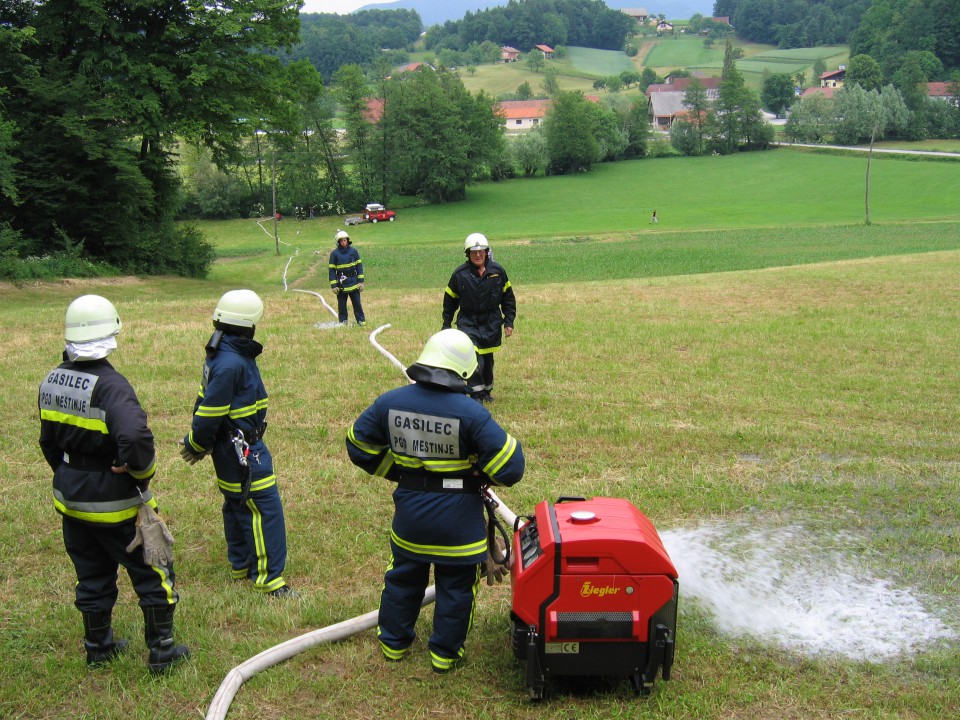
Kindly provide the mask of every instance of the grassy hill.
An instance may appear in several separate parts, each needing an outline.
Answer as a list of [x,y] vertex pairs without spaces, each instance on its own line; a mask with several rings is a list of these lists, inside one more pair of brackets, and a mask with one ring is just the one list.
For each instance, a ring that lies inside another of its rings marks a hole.
[[[469,231],[486,231],[518,294],[517,330],[498,357],[494,415],[523,445],[529,466],[523,482],[499,495],[518,514],[561,495],[625,497],[646,513],[665,537],[706,527],[727,528],[726,547],[736,559],[735,581],[760,609],[796,592],[786,581],[790,569],[814,563],[790,613],[808,616],[830,602],[837,588],[819,562],[839,564],[839,587],[859,591],[851,612],[819,615],[806,631],[814,646],[842,621],[875,638],[872,627],[897,621],[916,630],[917,644],[901,654],[857,658],[792,646],[777,628],[731,633],[710,609],[724,590],[696,594],[692,572],[681,572],[677,652],[672,678],[644,699],[617,682],[555,685],[545,703],[531,704],[509,641],[510,586],[481,587],[463,667],[446,677],[432,674],[426,649],[432,607],[422,612],[417,639],[404,663],[383,663],[374,631],[314,648],[247,680],[230,709],[228,720],[455,717],[469,720],[632,717],[642,720],[875,717],[941,720],[960,708],[960,656],[955,639],[928,640],[922,615],[960,633],[960,540],[957,536],[960,350],[956,341],[956,280],[960,267],[960,175],[955,164],[873,158],[872,226],[861,225],[864,160],[784,150],[727,157],[620,162],[577,177],[519,180],[471,187],[468,202],[403,210],[396,222],[350,228],[367,270],[364,307],[379,344],[406,365],[440,324],[442,291]],[[344,454],[345,429],[377,395],[406,381],[360,328],[325,329],[333,317],[313,291],[332,303],[326,264],[339,218],[297,222],[241,221],[203,224],[219,253],[209,280],[137,277],[0,286],[0,319],[6,332],[0,417],[5,451],[0,459],[0,554],[4,559],[0,645],[0,717],[111,720],[201,718],[229,670],[270,646],[376,609],[388,552],[392,486],[354,469]],[[84,664],[79,615],[72,605],[74,578],[51,501],[50,473],[37,448],[36,389],[41,376],[61,358],[63,310],[72,298],[93,291],[114,300],[125,324],[111,361],[132,380],[157,438],[159,473],[151,486],[176,538],[177,638],[192,647],[193,659],[165,678],[148,675],[137,602],[123,573],[113,626],[131,650],[108,668],[91,672]],[[270,443],[285,505],[290,550],[286,576],[303,597],[274,603],[230,579],[222,536],[219,497],[209,461],[190,467],[179,459],[176,442],[188,429],[213,307],[221,292],[242,285],[262,293],[267,311],[256,333],[266,348],[259,360],[270,396]],[[715,552],[691,552],[670,544],[676,563],[722,576]],[[877,599],[918,599],[903,616],[867,612]],[[800,548],[765,541],[769,530],[804,541]],[[770,572],[754,574],[756,554],[780,561]],[[647,224],[651,205],[661,212],[660,226]]]

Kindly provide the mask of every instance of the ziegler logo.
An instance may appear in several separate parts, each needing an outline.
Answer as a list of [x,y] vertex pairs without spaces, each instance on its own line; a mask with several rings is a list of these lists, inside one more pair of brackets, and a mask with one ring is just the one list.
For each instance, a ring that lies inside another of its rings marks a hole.
[[615,595],[619,593],[620,588],[614,586],[596,587],[589,581],[585,581],[580,590],[580,595],[585,598],[590,597],[604,597],[608,595]]

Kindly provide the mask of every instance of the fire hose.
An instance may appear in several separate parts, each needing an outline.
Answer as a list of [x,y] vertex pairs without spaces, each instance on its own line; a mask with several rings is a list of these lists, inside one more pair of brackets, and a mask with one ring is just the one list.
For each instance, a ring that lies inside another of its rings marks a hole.
[[[343,640],[359,633],[377,627],[379,610],[375,610],[363,615],[303,634],[270,648],[247,660],[229,671],[217,691],[207,711],[205,720],[223,720],[226,716],[233,699],[244,682],[260,672],[309,649],[325,643]],[[497,496],[493,491],[487,488],[485,492],[487,499],[499,517],[512,529],[516,526],[517,517]],[[370,341],[379,351],[406,374],[406,368],[392,355],[376,342],[376,336],[382,330],[388,328],[388,324],[375,329],[370,335]],[[436,600],[435,585],[426,588],[422,606],[430,604]]]

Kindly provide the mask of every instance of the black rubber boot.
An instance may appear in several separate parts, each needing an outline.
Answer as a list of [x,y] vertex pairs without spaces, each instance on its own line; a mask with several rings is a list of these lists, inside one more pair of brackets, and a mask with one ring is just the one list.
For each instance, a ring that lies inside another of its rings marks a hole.
[[149,652],[148,668],[153,674],[161,674],[167,672],[173,664],[189,657],[189,648],[184,645],[175,645],[173,639],[173,618],[176,605],[143,608],[145,624],[145,639]]
[[125,640],[114,640],[112,626],[112,611],[95,613],[82,612],[84,627],[84,645],[86,652],[87,664],[92,667],[99,667],[115,658],[127,648],[128,644]]

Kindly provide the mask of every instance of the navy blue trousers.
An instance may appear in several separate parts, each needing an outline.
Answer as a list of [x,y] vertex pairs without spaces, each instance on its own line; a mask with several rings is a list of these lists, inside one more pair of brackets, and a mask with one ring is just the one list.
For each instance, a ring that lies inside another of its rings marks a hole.
[[[472,625],[476,595],[479,587],[480,564],[434,564],[436,595],[433,622],[433,632],[428,643],[433,665],[442,670],[449,669],[463,654],[466,637]],[[430,563],[415,559],[391,544],[393,556],[385,575],[379,611],[378,635],[384,655],[390,659],[399,660],[415,638],[415,626],[429,580]]]
[[179,602],[174,588],[175,576],[173,566],[161,567],[150,566],[144,561],[142,549],[138,548],[132,553],[126,553],[126,547],[134,538],[135,524],[131,522],[118,525],[93,525],[62,516],[62,529],[65,548],[76,570],[75,605],[82,613],[110,612],[113,608],[118,596],[117,580],[119,567],[124,567],[138,597],[140,607],[163,607]]
[[241,504],[239,495],[225,494],[222,510],[228,559],[235,579],[251,578],[257,590],[269,592],[286,585],[283,575],[287,556],[286,532],[283,509],[278,487],[275,483],[270,487],[250,494],[246,502]]
[[337,295],[338,307],[338,320],[342,323],[346,322],[348,318],[347,305],[348,296],[352,304],[355,319],[358,323],[365,322],[365,315],[362,307],[360,290],[354,290],[349,292],[341,290]]

